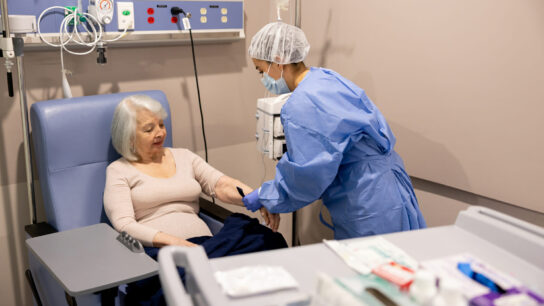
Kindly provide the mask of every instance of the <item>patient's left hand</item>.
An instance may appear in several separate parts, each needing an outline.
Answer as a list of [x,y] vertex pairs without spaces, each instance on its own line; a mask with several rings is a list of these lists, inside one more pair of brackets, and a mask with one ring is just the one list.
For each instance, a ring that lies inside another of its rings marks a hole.
[[270,213],[265,207],[261,207],[260,209],[261,215],[264,219],[267,226],[268,226],[275,232],[278,230],[280,222],[280,215],[278,214]]

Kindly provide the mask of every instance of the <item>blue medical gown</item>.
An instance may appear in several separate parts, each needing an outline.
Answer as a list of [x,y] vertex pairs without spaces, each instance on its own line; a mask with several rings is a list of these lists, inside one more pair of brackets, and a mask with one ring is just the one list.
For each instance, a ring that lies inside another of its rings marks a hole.
[[335,232],[335,240],[401,231],[426,227],[409,177],[405,171],[402,159],[394,150],[395,138],[383,116],[361,88],[333,71],[320,68],[312,68],[294,91],[281,110],[281,117],[287,144],[287,151],[277,164],[275,179],[264,183],[259,191],[259,201],[272,213],[292,212],[321,198],[330,212]]

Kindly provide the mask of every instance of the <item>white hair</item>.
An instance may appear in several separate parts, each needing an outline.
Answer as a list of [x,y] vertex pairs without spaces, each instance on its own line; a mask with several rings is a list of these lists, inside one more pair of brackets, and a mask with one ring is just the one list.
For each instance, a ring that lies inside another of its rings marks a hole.
[[144,109],[151,112],[163,120],[167,117],[167,114],[160,102],[146,95],[133,95],[124,98],[117,106],[114,113],[111,129],[112,143],[117,152],[130,161],[136,161],[138,158],[135,151],[134,144],[134,140],[137,123],[137,116],[138,110]]

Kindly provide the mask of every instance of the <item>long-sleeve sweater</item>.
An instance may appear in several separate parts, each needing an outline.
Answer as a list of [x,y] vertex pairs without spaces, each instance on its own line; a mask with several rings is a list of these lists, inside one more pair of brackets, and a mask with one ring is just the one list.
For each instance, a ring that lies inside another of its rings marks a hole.
[[107,167],[106,182],[104,194],[104,203],[105,211],[115,229],[119,231],[125,231],[136,239],[140,240],[145,246],[152,246],[153,237],[160,231],[184,239],[200,236],[211,235],[209,228],[198,216],[199,208],[198,201],[201,192],[213,196],[216,183],[223,174],[209,165],[197,155],[186,149],[177,149],[167,148],[175,159],[176,171],[172,177],[166,178],[158,178],[150,176],[140,171],[124,158],[117,159]]

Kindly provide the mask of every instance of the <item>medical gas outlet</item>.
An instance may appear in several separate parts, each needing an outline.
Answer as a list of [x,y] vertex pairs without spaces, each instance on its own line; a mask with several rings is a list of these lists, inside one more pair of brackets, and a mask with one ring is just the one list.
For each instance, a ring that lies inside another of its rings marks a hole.
[[124,29],[130,30],[134,30],[134,6],[133,2],[117,2],[117,10],[118,26],[118,30],[121,31],[126,30]]
[[286,151],[286,143],[283,128],[280,117],[281,109],[290,96],[290,93],[274,97],[258,99],[257,104],[257,114],[256,112],[257,124],[256,136],[257,142],[257,150],[265,155],[269,158],[276,160],[280,159]]

